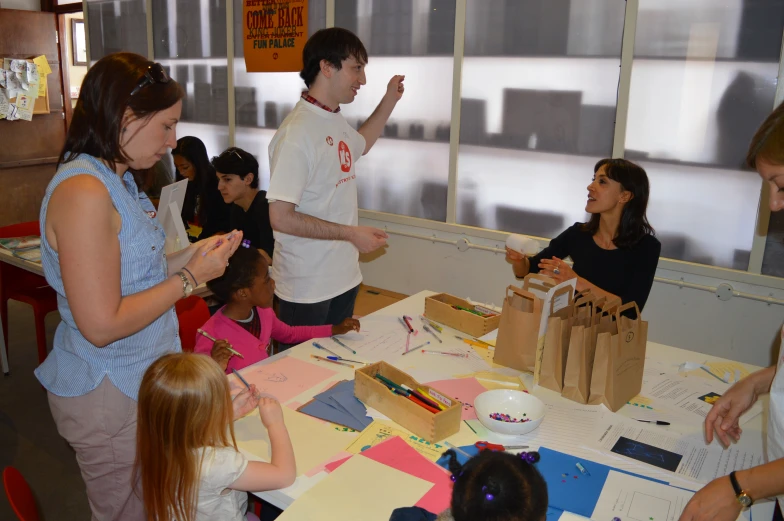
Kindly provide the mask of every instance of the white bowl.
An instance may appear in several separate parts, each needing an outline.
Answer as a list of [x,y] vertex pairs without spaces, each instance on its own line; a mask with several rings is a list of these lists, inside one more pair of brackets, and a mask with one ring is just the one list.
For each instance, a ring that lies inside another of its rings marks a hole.
[[[510,390],[491,390],[478,395],[474,402],[475,411],[481,424],[493,432],[510,435],[519,435],[526,434],[538,428],[544,418],[546,410],[545,404],[538,398],[522,391]],[[531,419],[529,421],[520,423],[504,422],[490,418],[491,413],[502,413],[518,419],[523,418]]]

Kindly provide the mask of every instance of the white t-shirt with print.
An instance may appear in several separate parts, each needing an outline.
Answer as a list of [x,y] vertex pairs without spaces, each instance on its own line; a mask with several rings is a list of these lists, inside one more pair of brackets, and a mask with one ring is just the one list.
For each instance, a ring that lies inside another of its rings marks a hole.
[[213,520],[232,521],[246,521],[246,515],[248,499],[246,492],[226,488],[238,479],[248,466],[248,460],[244,455],[232,447],[217,448],[212,446],[202,449],[204,453],[201,468],[200,484],[197,505],[196,521],[209,521]]
[[[358,222],[356,175],[356,162],[364,152],[365,139],[347,123],[340,113],[333,113],[301,99],[278,129],[269,146],[271,180],[267,195],[268,201],[286,201],[296,205],[296,211],[327,221],[343,225],[356,226]],[[276,283],[275,293],[283,300],[299,303],[317,303],[333,298],[357,286],[362,280],[356,247],[348,241],[334,241],[298,237],[275,231],[275,249],[271,273]]]

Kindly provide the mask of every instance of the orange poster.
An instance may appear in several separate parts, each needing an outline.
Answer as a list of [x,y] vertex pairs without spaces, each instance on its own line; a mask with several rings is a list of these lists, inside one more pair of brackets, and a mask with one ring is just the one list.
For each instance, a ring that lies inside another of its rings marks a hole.
[[243,0],[244,40],[244,53],[247,72],[279,72],[300,71],[302,67],[302,50],[307,40],[308,28],[308,0],[298,0],[278,1],[274,0]]

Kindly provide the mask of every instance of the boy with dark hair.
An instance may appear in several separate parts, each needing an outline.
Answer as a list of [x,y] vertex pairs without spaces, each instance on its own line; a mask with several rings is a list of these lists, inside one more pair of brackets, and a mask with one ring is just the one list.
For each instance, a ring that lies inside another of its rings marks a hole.
[[279,319],[290,325],[337,324],[353,314],[354,303],[362,277],[358,262],[358,253],[368,253],[384,246],[388,235],[382,230],[358,225],[358,216],[355,162],[371,148],[381,134],[389,116],[404,92],[404,76],[396,75],[389,81],[385,95],[373,113],[357,132],[340,115],[340,105],[352,102],[366,81],[364,68],[368,60],[367,52],[358,37],[345,29],[331,28],[318,31],[307,42],[303,51],[303,70],[299,73],[309,89],[281,125],[269,145],[271,181],[267,197],[270,202],[270,218],[276,241],[273,275],[277,283],[276,293],[280,299]]
[[212,164],[215,169],[218,180],[218,189],[226,203],[233,203],[230,211],[229,228],[243,231],[243,239],[248,239],[253,247],[264,251],[268,257],[272,258],[274,247],[274,241],[269,216],[269,206],[266,198],[267,192],[258,189],[258,180],[259,164],[253,155],[237,147],[231,147],[212,159]]

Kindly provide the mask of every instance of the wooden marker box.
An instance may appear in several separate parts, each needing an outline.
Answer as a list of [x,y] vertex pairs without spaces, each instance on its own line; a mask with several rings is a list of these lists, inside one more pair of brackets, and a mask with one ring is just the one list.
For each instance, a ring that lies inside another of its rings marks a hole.
[[491,317],[482,317],[466,311],[455,309],[451,306],[458,306],[473,309],[474,305],[463,299],[445,293],[441,293],[426,298],[424,316],[434,321],[445,325],[474,337],[480,337],[498,328],[501,317],[500,313]]
[[420,388],[428,392],[431,387],[419,383],[406,373],[385,362],[382,361],[356,370],[354,392],[356,397],[368,406],[376,409],[409,431],[431,443],[438,442],[458,432],[460,428],[462,405],[459,401],[433,389],[443,399],[439,400],[427,394],[424,395],[434,401],[452,403],[446,409],[434,413],[415,403],[403,396],[394,393],[384,384],[374,377],[378,374],[399,385],[403,384],[414,390]]

